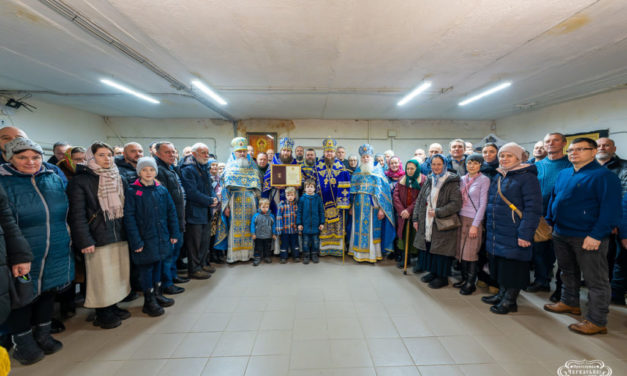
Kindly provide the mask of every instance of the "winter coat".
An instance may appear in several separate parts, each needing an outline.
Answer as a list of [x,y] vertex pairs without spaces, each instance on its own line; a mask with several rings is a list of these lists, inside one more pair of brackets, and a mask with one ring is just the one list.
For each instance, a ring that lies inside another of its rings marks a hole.
[[[448,173],[450,174],[441,187],[436,205],[435,214],[437,218],[443,218],[458,214],[462,206],[462,199],[460,191],[460,177],[453,173]],[[430,176],[422,187],[415,204],[412,217],[412,221],[418,223],[418,230],[413,245],[420,250],[426,250],[425,227],[425,221],[427,209],[427,204],[431,194],[432,184],[432,180]],[[431,241],[430,253],[440,255],[452,257],[456,255],[457,245],[457,233],[458,229],[443,231],[438,230],[434,217]]]
[[[124,207],[124,223],[128,238],[130,252],[133,263],[140,265],[155,263],[166,258],[172,251],[172,246],[170,242],[172,238],[180,240],[181,236],[179,229],[176,210],[172,199],[166,188],[157,182],[150,186],[145,186],[137,179],[126,191]],[[142,253],[134,251],[143,247]]]
[[259,211],[253,215],[251,222],[251,233],[255,235],[257,239],[270,239],[274,235],[276,235],[275,221],[275,217],[269,211],[265,214]]
[[99,182],[99,176],[89,168],[83,165],[78,165],[75,176],[68,185],[67,192],[70,206],[69,217],[68,221],[70,226],[73,243],[76,249],[81,250],[90,246],[100,247],[122,241],[126,241],[126,234],[124,229],[123,218],[119,218],[111,221],[106,219],[97,197]]
[[200,165],[193,157],[186,160],[181,168],[181,177],[187,200],[185,211],[185,219],[188,224],[208,224],[210,207],[213,203],[214,198],[216,198],[212,185],[212,181],[209,174],[207,165]]
[[127,186],[131,184],[138,179],[138,175],[135,167],[134,167],[129,163],[125,160],[123,156],[118,156],[114,158],[115,163],[118,168],[119,173],[123,180],[127,185]]
[[6,192],[11,210],[19,229],[30,246],[33,257],[30,274],[33,281],[33,287],[36,296],[43,292],[60,288],[67,286],[74,278],[74,260],[70,245],[70,236],[66,220],[68,209],[68,202],[62,180],[51,170],[44,167],[35,175],[23,174],[12,168],[9,164],[0,166],[0,183]]
[[499,162],[496,158],[493,162],[489,163],[484,161],[480,169],[480,172],[484,175],[491,179],[498,173],[496,169],[499,167]]
[[156,156],[155,158],[158,168],[157,180],[165,187],[170,194],[176,209],[177,217],[180,231],[183,232],[185,228],[185,202],[184,193],[181,180],[180,179],[179,173],[174,166],[169,166]]
[[11,267],[18,264],[32,262],[33,256],[29,244],[22,234],[17,224],[10,207],[7,194],[0,184],[0,323],[4,322],[8,316],[10,312],[11,303],[9,293],[9,283],[13,283]]
[[299,199],[297,215],[297,226],[303,225],[303,234],[320,234],[319,226],[324,224],[325,220],[324,209],[320,195],[317,192],[312,195],[303,194]]
[[607,162],[604,166],[617,175],[621,183],[622,191],[623,196],[627,191],[627,160],[622,159],[615,155],[611,160]]
[[[537,178],[537,169],[535,165],[524,164],[522,168],[509,172],[503,177],[500,173],[492,179],[488,195],[488,204],[486,212],[486,249],[488,253],[509,259],[524,261],[530,261],[532,256],[532,247],[519,247],[518,239],[533,242],[533,238],[539,223],[542,210],[542,197],[539,182]],[[523,213],[522,221],[503,200],[498,193],[497,184],[499,176],[501,176],[501,188],[503,195]]]
[[[405,220],[400,215],[403,210],[407,210],[411,215],[413,214],[415,202],[421,190],[407,187],[406,182],[406,177],[403,177],[396,187],[393,193],[393,202],[397,218],[397,237],[401,240],[405,225],[406,227]],[[427,177],[421,174],[421,176],[419,183],[422,187],[427,179]]]

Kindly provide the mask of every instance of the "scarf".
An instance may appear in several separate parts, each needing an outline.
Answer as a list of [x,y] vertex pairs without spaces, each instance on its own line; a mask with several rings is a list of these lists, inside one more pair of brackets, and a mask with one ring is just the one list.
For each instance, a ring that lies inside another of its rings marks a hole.
[[[385,174],[389,179],[397,181],[405,175],[405,171],[403,169],[402,163],[399,157],[395,156],[391,157],[388,163],[388,168],[385,172]],[[399,169],[395,172],[392,171],[389,167],[389,165],[392,160],[393,159],[398,159],[399,163]]]
[[64,154],[65,158],[61,161],[58,163],[65,165],[66,168],[70,171],[74,173],[76,172],[76,164],[72,158],[72,152],[73,148],[69,147]]
[[86,152],[86,166],[99,176],[98,190],[97,194],[100,206],[107,220],[115,220],[123,217],[124,209],[124,190],[122,181],[116,164],[113,161],[111,168],[103,168],[96,163],[94,156],[90,147]]
[[523,165],[521,160],[518,160],[518,162],[508,168],[505,168],[499,165],[498,169],[496,170],[504,176],[508,173],[508,172],[520,169],[527,166],[525,166]]
[[414,159],[408,160],[405,166],[405,170],[407,170],[407,166],[410,162],[416,166],[416,170],[412,176],[411,176],[406,173],[405,176],[406,177],[405,184],[407,187],[412,188],[418,190],[420,189],[420,182],[422,179],[422,175],[420,171],[420,166],[419,162]]
[[437,203],[439,196],[440,189],[441,189],[449,175],[448,171],[445,170],[442,174],[436,175],[432,174],[432,183],[431,187],[430,196],[427,203],[427,209],[425,215],[425,239],[430,242],[432,234],[433,224],[435,217],[430,217],[428,214],[429,209],[435,210],[437,207]]

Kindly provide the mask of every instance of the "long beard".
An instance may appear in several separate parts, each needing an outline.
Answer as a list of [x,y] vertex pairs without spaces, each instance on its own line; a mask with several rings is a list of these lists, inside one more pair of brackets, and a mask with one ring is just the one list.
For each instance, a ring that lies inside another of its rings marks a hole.
[[325,164],[329,167],[333,165],[335,161],[335,158],[330,159],[328,158],[324,158]]
[[282,164],[289,164],[293,161],[292,156],[280,156],[280,158],[279,158]]
[[374,170],[374,162],[370,162],[368,163],[362,163],[360,167],[361,168],[361,172],[365,173],[372,174]]
[[250,167],[250,163],[247,158],[238,158],[236,162],[238,167],[242,168],[246,168]]

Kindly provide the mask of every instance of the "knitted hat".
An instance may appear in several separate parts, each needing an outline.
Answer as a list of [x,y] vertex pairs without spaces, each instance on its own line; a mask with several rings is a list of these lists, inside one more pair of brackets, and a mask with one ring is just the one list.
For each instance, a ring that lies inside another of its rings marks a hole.
[[138,174],[140,173],[143,168],[148,167],[153,167],[157,172],[157,165],[155,159],[152,157],[143,157],[138,160],[136,167],[136,170]]
[[7,161],[11,159],[13,155],[27,150],[31,150],[43,155],[43,150],[40,145],[27,138],[19,137],[5,144],[5,153]]
[[523,161],[523,155],[525,151],[524,150],[521,146],[514,142],[509,142],[502,146],[499,150],[499,155],[503,152],[507,152],[513,154],[518,160]]

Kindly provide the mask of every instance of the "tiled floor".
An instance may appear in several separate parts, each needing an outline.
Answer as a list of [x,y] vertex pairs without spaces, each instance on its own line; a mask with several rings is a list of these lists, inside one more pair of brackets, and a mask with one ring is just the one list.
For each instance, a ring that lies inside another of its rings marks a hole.
[[30,367],[15,365],[13,375],[48,375],[59,376],[82,375],[272,375],[387,375],[553,375],[567,360],[600,359],[613,369],[614,375],[627,375],[627,309],[611,306],[609,335],[586,337],[568,332],[566,325],[576,321],[574,317],[549,314],[541,309],[549,294],[521,294],[518,313],[502,316],[492,314],[480,300],[483,290],[466,297],[451,287],[433,291],[411,274],[405,276],[389,262],[374,266],[326,257],[319,265],[270,264],[254,268],[249,264],[221,266],[210,281],[190,281],[184,294],[175,296],[176,302],[161,318],[150,318],[141,313],[141,299],[128,304],[133,316],[114,330],[100,330],[85,321],[85,309],[66,324],[69,330],[57,336],[64,344],[63,350]]

